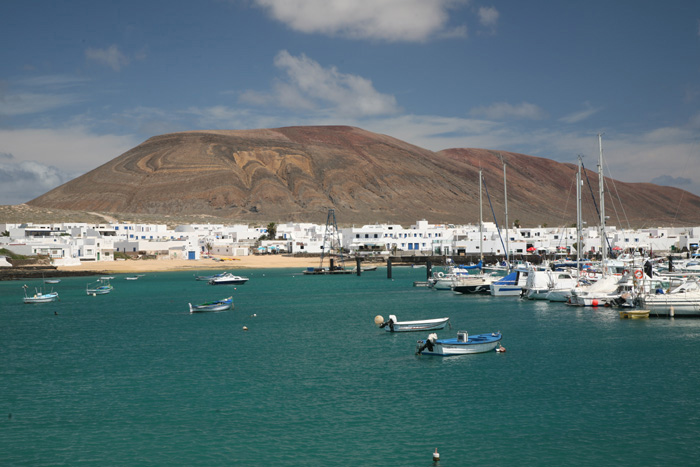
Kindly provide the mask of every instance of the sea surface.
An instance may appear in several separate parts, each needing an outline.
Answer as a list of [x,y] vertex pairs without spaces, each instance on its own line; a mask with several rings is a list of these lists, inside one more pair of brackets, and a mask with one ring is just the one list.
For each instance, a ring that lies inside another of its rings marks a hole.
[[[259,466],[517,466],[587,465],[644,466],[695,465],[700,461],[700,319],[621,320],[615,310],[571,307],[510,297],[465,296],[413,286],[414,281],[425,280],[425,269],[393,268],[391,280],[383,268],[357,276],[303,276],[298,269],[239,270],[252,279],[243,286],[212,286],[194,279],[192,272],[149,273],[134,282],[116,274],[111,295],[86,296],[87,278],[65,278],[52,288],[60,293],[60,303],[23,305],[22,281],[0,282],[0,465]],[[501,330],[506,352],[450,357],[415,356],[416,341],[426,333],[388,333],[373,324],[376,315],[404,320],[449,316],[452,327],[437,332],[440,337],[454,337],[459,329],[475,334]],[[234,295],[234,310],[190,315],[187,304],[222,298]],[[436,448],[441,456],[437,465],[431,459]],[[42,283],[27,281],[31,290]]]

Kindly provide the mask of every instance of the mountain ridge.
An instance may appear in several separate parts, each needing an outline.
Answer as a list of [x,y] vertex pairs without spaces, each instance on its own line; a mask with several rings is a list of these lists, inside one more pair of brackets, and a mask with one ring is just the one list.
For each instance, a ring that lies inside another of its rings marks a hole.
[[[570,225],[576,221],[575,188],[570,199],[577,166],[544,158],[497,150],[458,148],[434,152],[391,137],[348,126],[304,126],[254,130],[199,130],[155,136],[99,167],[28,202],[33,207],[109,213],[129,213],[166,216],[189,215],[214,216],[224,222],[325,222],[328,209],[334,208],[339,223],[386,223],[413,224],[416,220],[425,219],[433,223],[465,224],[479,222],[479,168],[483,171],[488,198],[484,192],[484,220],[493,221],[493,215],[487,215],[490,201],[499,223],[504,221],[503,160],[506,164],[509,222],[516,220],[525,225]],[[619,222],[621,226],[700,225],[700,198],[682,190],[645,183],[627,183],[606,178],[606,185],[616,188],[606,199],[606,212],[619,216],[615,209],[616,201],[624,214]],[[597,174],[586,170],[592,190],[597,193]],[[588,223],[596,222],[596,215],[587,213]]]

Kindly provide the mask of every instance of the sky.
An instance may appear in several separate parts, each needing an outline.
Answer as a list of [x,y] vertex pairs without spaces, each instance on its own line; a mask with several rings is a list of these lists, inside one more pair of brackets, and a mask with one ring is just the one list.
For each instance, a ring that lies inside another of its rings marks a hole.
[[108,2],[89,0],[9,0],[0,3],[0,175],[0,204],[19,204],[32,199],[111,160],[155,135],[188,130],[272,128],[299,125],[348,125],[391,136],[431,150],[454,148],[482,148],[514,152],[575,164],[581,154],[586,168],[597,170],[598,134],[602,133],[605,175],[627,182],[649,182],[681,188],[700,196],[700,0],[593,0],[579,1],[503,0],[148,0]]

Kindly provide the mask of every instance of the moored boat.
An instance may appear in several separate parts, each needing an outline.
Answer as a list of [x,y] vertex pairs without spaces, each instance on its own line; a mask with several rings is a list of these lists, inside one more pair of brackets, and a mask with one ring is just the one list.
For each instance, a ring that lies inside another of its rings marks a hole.
[[92,283],[87,284],[86,291],[87,295],[101,295],[111,293],[113,287],[108,280],[104,279],[100,279],[99,281]]
[[249,279],[249,278],[231,274],[232,273],[226,273],[222,275],[214,277],[207,282],[211,285],[228,285],[226,284],[234,285],[238,285],[245,284]]
[[36,289],[34,296],[29,296],[26,292],[28,287],[24,284],[23,288],[25,291],[24,302],[25,304],[42,303],[46,303],[55,301],[59,299],[58,292],[50,291],[52,292],[44,292],[40,289]]
[[228,310],[233,308],[232,296],[224,299],[207,302],[197,305],[192,305],[190,302],[189,305],[190,313],[207,312],[215,312]]
[[417,342],[416,354],[446,356],[483,353],[496,349],[502,338],[502,334],[498,332],[469,336],[466,331],[458,331],[456,338],[442,339],[438,339],[435,333],[430,334],[425,341],[421,340]]
[[442,329],[449,323],[449,317],[409,321],[398,321],[395,315],[390,315],[388,320],[384,323],[382,316],[377,316],[374,321],[378,323],[380,328],[384,328],[388,332],[401,332],[424,331],[437,330]]

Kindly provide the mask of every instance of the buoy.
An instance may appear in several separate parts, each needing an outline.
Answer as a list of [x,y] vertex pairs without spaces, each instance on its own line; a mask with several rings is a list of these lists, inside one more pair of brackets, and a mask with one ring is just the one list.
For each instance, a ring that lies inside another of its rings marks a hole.
[[248,329],[247,326],[243,326],[242,330],[243,329],[245,331],[249,330]]
[[440,458],[440,453],[439,455],[438,451],[436,447],[434,454],[433,452],[433,462],[438,462]]
[[384,322],[384,318],[380,315],[377,315],[374,319],[374,323],[379,326],[380,325]]
[[506,350],[505,347],[500,346],[496,348],[496,352],[502,353],[507,351]]

